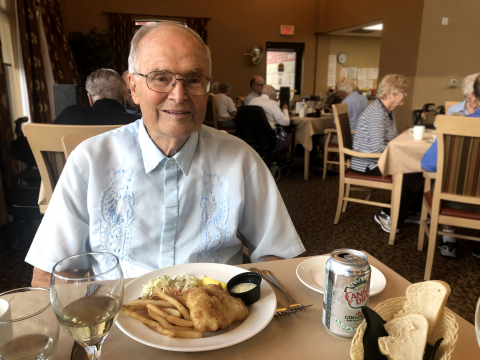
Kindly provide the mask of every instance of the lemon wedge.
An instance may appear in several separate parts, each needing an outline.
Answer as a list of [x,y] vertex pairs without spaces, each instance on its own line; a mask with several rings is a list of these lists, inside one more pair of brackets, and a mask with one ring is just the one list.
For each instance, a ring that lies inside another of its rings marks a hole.
[[225,291],[227,285],[225,283],[209,278],[204,276],[202,279],[202,285],[215,284],[221,284],[222,287]]

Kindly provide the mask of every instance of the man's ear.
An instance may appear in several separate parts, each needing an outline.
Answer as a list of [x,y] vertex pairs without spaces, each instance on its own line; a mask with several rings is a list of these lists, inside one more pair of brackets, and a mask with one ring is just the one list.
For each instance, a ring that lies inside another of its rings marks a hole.
[[87,94],[89,101],[90,106],[93,106],[94,102],[92,98],[91,94],[87,93]]
[[136,104],[140,104],[136,81],[137,79],[135,76],[135,75],[129,73],[128,75],[128,79],[130,87],[132,97],[135,103]]

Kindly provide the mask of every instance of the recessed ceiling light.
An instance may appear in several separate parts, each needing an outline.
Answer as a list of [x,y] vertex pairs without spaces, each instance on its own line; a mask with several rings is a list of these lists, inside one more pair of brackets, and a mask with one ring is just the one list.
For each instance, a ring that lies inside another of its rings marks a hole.
[[364,27],[363,30],[382,30],[383,28],[383,24],[375,24],[377,25],[367,26],[369,27]]

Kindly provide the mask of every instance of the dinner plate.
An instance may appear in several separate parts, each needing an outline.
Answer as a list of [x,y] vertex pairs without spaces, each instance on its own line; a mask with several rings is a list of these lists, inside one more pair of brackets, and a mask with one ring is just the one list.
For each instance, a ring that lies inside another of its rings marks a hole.
[[[241,342],[257,334],[269,324],[275,313],[277,303],[275,294],[270,285],[262,280],[261,287],[261,298],[249,307],[249,313],[246,319],[242,322],[233,323],[228,329],[220,330],[216,332],[204,333],[204,337],[200,339],[189,339],[169,338],[157,333],[140,322],[128,317],[121,311],[116,323],[119,328],[129,337],[139,342],[152,347],[173,351],[189,352],[206,351],[227,347]],[[228,265],[209,263],[191,263],[162,268],[151,272],[139,277],[125,285],[124,304],[128,301],[140,298],[142,291],[142,285],[147,284],[149,280],[166,274],[172,277],[185,273],[192,275],[200,279],[204,276],[226,283],[230,278],[247,270]]]
[[[313,290],[324,294],[325,271],[326,263],[329,258],[328,254],[323,256],[319,256],[308,259],[299,264],[296,270],[297,276],[303,284]],[[386,279],[382,272],[370,264],[372,271],[370,290],[370,297],[382,292],[386,285]]]

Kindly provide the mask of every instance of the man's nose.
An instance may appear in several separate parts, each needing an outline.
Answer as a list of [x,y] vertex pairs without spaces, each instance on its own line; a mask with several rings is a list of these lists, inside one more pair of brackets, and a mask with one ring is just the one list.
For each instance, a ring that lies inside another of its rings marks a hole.
[[177,79],[173,89],[169,94],[169,99],[174,101],[178,103],[182,102],[188,98],[187,92],[185,86],[184,79]]

